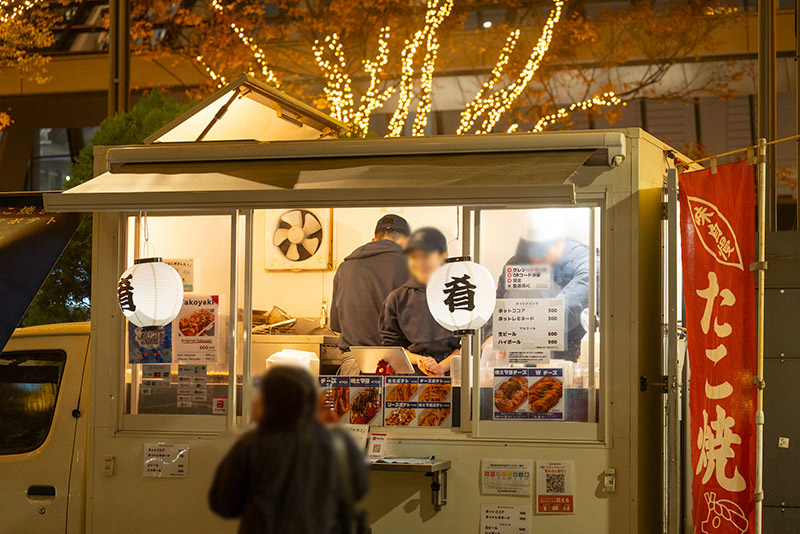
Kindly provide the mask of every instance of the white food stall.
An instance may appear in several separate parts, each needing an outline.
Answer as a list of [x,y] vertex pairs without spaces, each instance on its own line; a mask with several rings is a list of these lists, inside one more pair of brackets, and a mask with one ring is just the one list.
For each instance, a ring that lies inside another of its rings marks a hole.
[[[252,388],[271,354],[288,349],[314,353],[322,378],[337,372],[336,334],[325,327],[335,269],[352,250],[371,239],[375,221],[387,213],[401,214],[413,227],[436,226],[448,237],[450,256],[469,256],[500,279],[516,248],[523,219],[530,210],[557,209],[566,235],[588,249],[590,276],[583,337],[572,361],[530,343],[517,353],[482,347],[487,334],[475,333],[453,382],[447,427],[385,426],[389,411],[372,420],[370,431],[386,433],[391,456],[436,456],[425,468],[374,470],[372,490],[365,503],[375,533],[475,532],[500,520],[527,522],[533,532],[653,533],[660,530],[662,483],[662,407],[660,395],[640,391],[640,378],[661,376],[663,339],[662,220],[668,146],[639,129],[384,139],[335,139],[345,128],[326,116],[244,77],[153,136],[144,146],[98,147],[95,152],[96,178],[70,190],[45,196],[48,210],[94,213],[91,373],[86,532],[235,532],[235,524],[218,519],[207,509],[207,488],[234,429],[250,421]],[[214,328],[202,322],[195,333],[209,334],[203,346],[184,342],[184,329],[173,329],[171,355],[141,347],[118,307],[117,279],[138,257],[160,256],[180,270],[187,294],[181,318],[203,307]],[[498,412],[492,398],[505,376],[531,376],[540,368],[559,379],[559,410],[546,417]],[[180,471],[148,472],[148,460],[186,450]],[[301,226],[304,238],[287,243],[277,232]],[[419,472],[440,470],[429,479]]]

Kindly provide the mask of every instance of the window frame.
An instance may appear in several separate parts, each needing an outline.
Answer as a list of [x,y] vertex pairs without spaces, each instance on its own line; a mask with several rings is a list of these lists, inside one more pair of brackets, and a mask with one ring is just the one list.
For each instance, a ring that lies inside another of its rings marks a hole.
[[42,437],[40,441],[30,448],[21,449],[10,452],[3,452],[0,449],[0,457],[31,453],[41,448],[47,441],[53,429],[56,414],[61,395],[61,388],[67,364],[67,355],[66,351],[59,349],[44,349],[42,350],[13,350],[0,352],[0,358],[14,358],[19,356],[28,354],[41,356],[46,355],[58,356],[58,359],[54,359],[36,358],[37,361],[56,361],[60,363],[60,369],[58,379],[56,386],[55,398],[48,422],[47,431]]
[[[611,416],[607,392],[609,381],[610,311],[609,274],[612,270],[611,238],[609,224],[609,192],[605,186],[594,186],[576,191],[575,202],[555,203],[550,199],[535,196],[535,188],[531,188],[532,195],[521,194],[519,198],[501,205],[493,202],[482,203],[479,198],[471,202],[459,201],[440,204],[462,208],[462,252],[479,261],[480,211],[558,207],[571,208],[587,207],[597,209],[600,222],[600,302],[594,303],[600,319],[600,353],[597,360],[600,364],[599,395],[596,406],[598,422],[524,422],[513,426],[515,422],[479,420],[480,390],[479,384],[480,344],[475,335],[471,349],[472,365],[466,365],[471,391],[462,394],[462,403],[471,396],[472,410],[468,420],[462,417],[461,427],[443,429],[393,428],[381,427],[392,439],[513,441],[526,442],[603,444],[607,439]],[[252,302],[253,242],[253,208],[209,210],[153,210],[151,216],[231,215],[231,310],[238,308],[241,302],[244,315],[243,329],[231,328],[230,340],[229,376],[237,377],[228,384],[229,411],[225,418],[215,415],[195,415],[180,418],[180,414],[125,414],[125,323],[120,314],[121,329],[118,343],[120,357],[118,419],[117,432],[184,433],[195,435],[215,435],[250,419],[250,407],[252,380],[248,372],[242,372],[241,413],[235,412],[238,400],[237,368],[250,369],[252,337],[247,330],[251,325]],[[124,269],[128,248],[128,218],[137,216],[137,212],[121,212],[119,228],[119,269]],[[430,205],[423,196],[415,202],[403,201],[403,207]],[[324,202],[306,206],[293,203],[291,207],[326,207]],[[380,207],[360,203],[351,207]],[[279,209],[275,206],[264,206],[257,209]]]

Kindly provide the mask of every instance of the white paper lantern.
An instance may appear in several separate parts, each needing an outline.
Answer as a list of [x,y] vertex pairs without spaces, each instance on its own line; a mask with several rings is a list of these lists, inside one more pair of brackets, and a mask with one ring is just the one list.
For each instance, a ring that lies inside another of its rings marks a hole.
[[119,305],[124,315],[130,322],[139,327],[162,327],[173,321],[177,316],[183,304],[183,282],[178,272],[172,267],[162,262],[160,258],[147,258],[136,260],[133,266],[124,272],[119,280],[117,289]]
[[446,263],[434,273],[428,284],[426,293],[429,310],[438,324],[451,331],[477,330],[486,323],[493,313],[496,297],[495,282],[489,271],[484,267],[466,258],[458,258]]

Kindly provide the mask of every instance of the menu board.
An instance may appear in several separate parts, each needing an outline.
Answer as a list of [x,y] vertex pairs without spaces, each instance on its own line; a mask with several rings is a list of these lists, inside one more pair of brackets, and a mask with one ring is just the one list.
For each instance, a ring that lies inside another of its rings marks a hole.
[[219,295],[205,295],[185,294],[183,305],[177,317],[173,322],[174,351],[178,362],[193,363],[217,363],[219,356]]
[[159,443],[144,443],[143,466],[143,477],[169,478],[187,478],[189,467],[189,448],[188,444],[177,444],[159,442]]
[[493,418],[497,420],[564,420],[565,416],[564,410],[563,369],[557,368],[495,368],[493,379],[493,399],[494,405]]
[[527,265],[507,265],[504,273],[506,290],[536,290],[549,289],[551,286],[551,269],[550,265],[542,264],[531,264]]
[[381,401],[382,381],[382,376],[319,376],[319,383],[322,389],[322,400],[320,410],[320,417],[327,422],[346,422],[352,424],[369,425],[382,420],[382,405]]
[[423,427],[452,427],[452,385],[450,377],[396,376],[386,376],[385,380],[384,393],[384,426]]
[[494,335],[493,344],[497,350],[518,351],[532,351],[553,350],[560,351],[565,349],[565,314],[563,298],[536,298],[532,299],[497,299],[494,315]]

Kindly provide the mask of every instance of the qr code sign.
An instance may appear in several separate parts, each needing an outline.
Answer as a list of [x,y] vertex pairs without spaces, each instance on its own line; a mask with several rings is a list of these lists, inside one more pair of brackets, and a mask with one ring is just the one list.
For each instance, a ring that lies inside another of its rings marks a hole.
[[566,494],[565,474],[563,473],[546,473],[546,494]]

